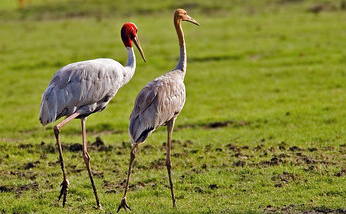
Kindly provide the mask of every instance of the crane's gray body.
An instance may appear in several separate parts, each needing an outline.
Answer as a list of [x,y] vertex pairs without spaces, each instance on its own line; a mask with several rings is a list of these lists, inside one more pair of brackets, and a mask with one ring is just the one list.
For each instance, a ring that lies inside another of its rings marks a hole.
[[165,124],[180,113],[183,108],[185,102],[186,96],[184,81],[185,72],[179,69],[175,69],[159,77],[148,83],[139,93],[136,98],[133,110],[130,116],[129,134],[133,143],[139,143],[144,142],[149,135],[157,128]]
[[125,67],[113,59],[109,59],[103,58],[79,62],[73,63],[65,66],[56,72],[53,77],[46,90],[42,95],[40,113],[39,119],[43,125],[50,123],[64,116],[68,116],[78,111],[80,113],[79,118],[84,117],[96,112],[103,110],[121,87],[127,83],[133,76],[135,68],[135,60],[132,46],[131,48],[127,48],[129,60]]

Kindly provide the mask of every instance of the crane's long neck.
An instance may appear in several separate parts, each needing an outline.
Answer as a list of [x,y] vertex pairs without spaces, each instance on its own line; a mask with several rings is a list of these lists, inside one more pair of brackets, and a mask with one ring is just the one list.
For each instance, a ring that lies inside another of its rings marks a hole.
[[136,61],[135,54],[133,48],[134,47],[126,47],[126,49],[128,56],[127,63],[124,70],[124,80],[123,85],[127,84],[131,79],[133,76],[135,72],[136,66]]
[[183,31],[181,25],[181,19],[177,17],[174,17],[174,23],[179,41],[180,51],[179,61],[178,62],[176,67],[174,68],[177,69],[182,70],[185,74],[187,62],[186,50],[184,36]]

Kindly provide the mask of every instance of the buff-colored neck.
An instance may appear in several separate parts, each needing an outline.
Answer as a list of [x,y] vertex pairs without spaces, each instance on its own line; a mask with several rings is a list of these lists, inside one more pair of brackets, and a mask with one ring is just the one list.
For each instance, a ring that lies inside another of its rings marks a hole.
[[175,15],[174,18],[174,23],[179,41],[180,51],[180,55],[179,60],[176,67],[174,68],[177,69],[182,70],[184,73],[186,70],[187,58],[186,54],[186,50],[184,36],[183,31],[181,25],[181,18]]

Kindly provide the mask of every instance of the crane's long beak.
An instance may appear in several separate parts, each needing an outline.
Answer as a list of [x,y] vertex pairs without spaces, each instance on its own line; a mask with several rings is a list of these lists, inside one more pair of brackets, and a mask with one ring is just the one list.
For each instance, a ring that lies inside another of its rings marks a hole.
[[198,22],[191,17],[187,15],[186,16],[186,20],[184,20],[192,23],[198,26],[200,25]]
[[143,51],[141,47],[137,36],[135,36],[133,40],[133,41],[138,49],[144,61],[145,63],[146,61],[145,56]]

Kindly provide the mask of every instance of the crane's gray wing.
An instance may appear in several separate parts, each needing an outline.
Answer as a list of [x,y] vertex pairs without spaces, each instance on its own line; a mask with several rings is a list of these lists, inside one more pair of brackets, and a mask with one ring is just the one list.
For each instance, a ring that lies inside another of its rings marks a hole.
[[78,110],[81,114],[81,116],[86,116],[94,112],[103,110],[116,93],[118,89],[122,86],[121,83],[123,78],[122,71],[123,67],[117,62],[111,59],[96,59],[94,60],[84,61],[67,65],[55,73],[48,87],[42,96],[40,114],[40,120],[43,125],[53,122],[61,117],[70,115]]
[[139,143],[144,142],[148,135],[149,135],[158,127],[163,125],[171,119],[179,114],[183,107],[185,102],[185,86],[182,79],[179,80],[164,76],[154,80],[146,85],[139,93],[136,99],[133,110],[130,116],[129,134],[130,134],[133,143]]

